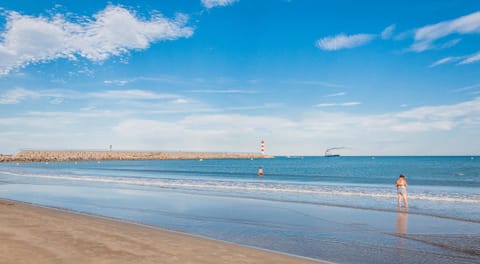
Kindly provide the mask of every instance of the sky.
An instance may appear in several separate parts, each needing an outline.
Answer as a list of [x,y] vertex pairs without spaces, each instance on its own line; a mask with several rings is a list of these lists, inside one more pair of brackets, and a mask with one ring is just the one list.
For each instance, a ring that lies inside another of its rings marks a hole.
[[395,1],[241,0],[61,1],[34,1],[18,0],[0,2],[0,153],[11,154],[23,149],[62,150],[107,150],[111,144],[114,150],[260,152],[260,140],[265,140],[265,153],[275,155],[322,155],[327,148],[337,147],[336,153],[345,155],[480,155],[480,2],[471,0]]

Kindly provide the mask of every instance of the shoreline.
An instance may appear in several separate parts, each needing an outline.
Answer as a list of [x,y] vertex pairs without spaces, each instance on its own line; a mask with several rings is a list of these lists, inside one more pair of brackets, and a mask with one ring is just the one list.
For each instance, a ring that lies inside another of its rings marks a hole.
[[[455,181],[451,186],[411,184],[411,207],[408,213],[396,210],[396,198],[388,176],[376,179],[377,172],[383,172],[383,165],[370,172],[375,182],[385,179],[389,182],[372,184],[368,177],[362,182],[341,178],[331,183],[315,179],[315,186],[310,186],[310,174],[332,163],[320,157],[315,159],[299,160],[277,159],[239,160],[148,162],[122,162],[48,163],[0,164],[0,196],[4,198],[84,214],[109,218],[114,221],[137,223],[167,230],[176,230],[193,236],[242,245],[305,257],[315,260],[339,263],[400,263],[405,262],[440,263],[477,263],[480,257],[479,209],[471,201],[479,201],[474,188],[461,186],[465,179],[457,176],[456,164],[465,164],[461,159],[446,164],[440,163]],[[83,252],[84,241],[99,240],[96,235],[103,232],[105,228],[98,229],[99,224],[91,223],[77,230],[77,220],[67,220],[63,230],[49,228],[50,218],[33,217],[27,212],[10,224],[24,224],[8,234],[3,231],[4,223],[0,221],[0,250],[7,250],[4,241],[14,246],[16,242],[8,239],[33,227],[33,233],[46,228],[41,235],[26,241],[36,241],[33,246],[42,245],[46,242],[37,237],[65,241],[59,234],[78,242],[78,247],[68,246],[64,251],[74,258],[77,251]],[[155,252],[166,249],[170,255],[184,257],[176,262],[200,263],[186,259],[182,252],[206,252],[214,260],[219,256],[213,246],[193,249],[182,242],[177,243],[173,254],[169,244],[179,240],[174,238],[167,243],[161,241],[144,244],[144,239],[129,234],[121,235],[117,232],[126,228],[121,227],[104,234],[109,242],[142,240],[127,247],[135,250],[136,260],[121,258],[125,262],[148,262],[142,248],[150,248],[151,243],[161,245]],[[334,163],[335,167],[355,170],[365,164],[365,160],[339,160]],[[92,245],[89,250],[114,248],[116,252],[104,251],[96,255],[125,255],[117,246],[103,243]],[[415,168],[433,168],[430,161],[411,167],[402,165],[411,163],[401,158],[392,160],[386,164],[397,164],[415,172]],[[260,179],[255,173],[259,165],[263,165],[271,173]],[[476,163],[461,168],[467,177],[474,175],[468,172],[477,167]],[[195,242],[193,246],[202,246],[206,242]],[[49,224],[36,224],[38,218]],[[104,263],[104,259],[95,259],[94,263]],[[2,261],[0,251],[0,262],[15,263],[20,261]],[[299,178],[279,178],[285,175]],[[142,245],[137,253],[136,244]],[[265,262],[275,263],[268,257]],[[327,169],[323,174],[332,175]],[[8,211],[0,206],[3,213]]]
[[254,159],[273,158],[273,156],[268,155],[264,155],[260,153],[245,153],[223,152],[166,152],[132,151],[84,151],[80,150],[76,151],[48,151],[31,150],[27,151],[20,151],[13,155],[0,155],[0,162],[58,162],[81,161],[131,160],[186,160],[221,159]]
[[2,211],[0,218],[2,245],[0,249],[0,262],[13,263],[66,263],[206,263],[291,263],[295,264],[312,263],[325,263],[318,260],[247,246],[239,245],[223,241],[207,238],[122,220],[73,211],[66,209],[32,204],[8,199],[0,198],[0,207]]

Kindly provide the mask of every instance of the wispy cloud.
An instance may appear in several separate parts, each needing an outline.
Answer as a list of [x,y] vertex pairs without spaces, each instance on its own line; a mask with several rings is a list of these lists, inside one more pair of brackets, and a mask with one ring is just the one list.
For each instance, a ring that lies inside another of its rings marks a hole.
[[446,57],[436,61],[429,66],[430,67],[435,67],[444,64],[456,62],[457,65],[463,65],[475,63],[479,61],[480,61],[480,52],[477,52],[477,53],[469,55],[463,56],[454,56]]
[[179,14],[172,20],[156,14],[149,20],[137,17],[135,13],[122,7],[112,5],[94,15],[94,19],[84,17],[75,21],[70,21],[61,14],[55,14],[49,17],[37,17],[22,15],[13,11],[7,12],[7,20],[0,44],[0,76],[7,74],[15,68],[20,68],[33,63],[39,63],[62,58],[73,60],[82,57],[94,61],[102,61],[112,56],[118,56],[132,50],[142,50],[148,48],[151,43],[162,40],[174,40],[180,38],[190,37],[193,33],[193,28],[186,26],[188,18],[185,14]]
[[356,106],[361,104],[361,102],[345,102],[341,103],[321,103],[314,106],[316,107],[343,107]]
[[202,3],[205,7],[209,9],[215,7],[223,6],[227,6],[232,4],[240,0],[201,0]]
[[480,52],[477,53],[469,56],[468,56],[463,60],[460,62],[458,63],[461,64],[469,64],[474,63],[480,61]]
[[183,98],[177,98],[179,99],[175,99],[173,102],[173,103],[178,104],[184,104],[188,103],[188,100],[187,100]]
[[453,118],[459,118],[480,113],[480,98],[476,98],[476,99],[452,105],[434,106],[430,106],[420,107],[397,114],[396,116],[400,118],[416,119],[416,120],[428,122],[428,121],[443,120],[452,121]]
[[451,57],[446,57],[438,60],[431,64],[429,67],[437,67],[437,66],[461,60],[464,57],[459,57],[449,56]]
[[345,85],[336,83],[323,81],[313,80],[290,80],[288,81],[284,81],[287,83],[297,84],[308,85],[321,86],[333,88],[346,88],[346,86]]
[[16,104],[26,99],[39,97],[38,93],[33,91],[21,88],[16,88],[11,90],[7,91],[2,94],[0,94],[0,104]]
[[[284,154],[291,151],[301,153],[314,153],[320,149],[324,150],[321,142],[340,142],[358,149],[364,148],[370,151],[388,153],[387,147],[383,142],[392,138],[392,134],[405,140],[404,142],[388,143],[394,154],[405,145],[404,151],[411,154],[430,153],[424,150],[431,144],[445,144],[444,138],[431,135],[444,135],[446,131],[450,131],[461,127],[480,126],[480,98],[475,100],[449,105],[419,107],[406,111],[382,114],[354,114],[335,112],[317,112],[292,118],[286,118],[270,116],[254,116],[239,114],[191,114],[173,122],[147,119],[136,119],[122,120],[114,129],[115,135],[132,144],[132,148],[148,147],[145,143],[170,149],[207,149],[220,151],[233,148],[240,151],[251,151],[256,149],[258,135],[268,135],[268,152]],[[455,141],[455,145],[447,144],[445,153],[464,153],[465,148],[458,149],[459,141]],[[166,137],[157,137],[160,132]],[[375,146],[383,147],[375,151]],[[230,120],[237,120],[234,124]],[[468,149],[475,149],[474,145]],[[359,138],[365,139],[359,142]],[[375,133],[375,137],[370,136]]]
[[389,39],[391,38],[396,27],[396,26],[397,25],[393,24],[387,27],[382,31],[380,35],[382,39]]
[[196,93],[205,93],[216,94],[214,93],[223,94],[250,94],[257,93],[257,91],[247,90],[229,89],[203,89],[201,90],[192,90],[189,92]]
[[129,83],[129,81],[127,80],[106,80],[105,79],[104,84],[108,85],[112,85],[123,86]]
[[279,108],[284,107],[284,104],[280,103],[266,103],[262,104],[249,106],[233,106],[227,107],[221,110],[220,112],[224,112],[224,110],[229,111],[240,111],[242,112],[248,110],[253,110],[268,109]]
[[332,37],[326,37],[319,39],[316,43],[317,47],[323,50],[330,51],[335,51],[343,49],[348,49],[358,47],[366,44],[373,40],[377,36],[373,34],[363,34],[347,35],[342,33]]
[[[415,30],[414,41],[410,49],[417,52],[420,52],[434,48],[439,48],[434,43],[435,41],[453,34],[461,35],[466,34],[480,33],[480,11],[451,20],[440,22],[435,24],[429,25],[419,28]],[[444,47],[448,47],[457,44],[458,40],[446,45],[444,43]]]
[[[480,127],[480,98],[454,104],[418,107],[403,111],[380,114],[367,114],[317,110],[288,117],[247,114],[243,111],[236,114],[214,111],[197,112],[186,105],[184,115],[165,118],[160,109],[152,111],[152,115],[148,116],[133,109],[114,111],[94,109],[71,112],[30,112],[0,119],[0,125],[14,132],[5,137],[0,137],[0,142],[3,150],[14,150],[20,147],[38,148],[45,147],[65,148],[65,142],[72,142],[68,147],[79,148],[105,146],[106,142],[124,149],[224,151],[243,151],[250,152],[258,150],[258,138],[265,135],[268,143],[267,152],[274,154],[300,153],[305,154],[321,154],[326,147],[324,143],[353,146],[349,153],[359,155],[437,154],[444,155],[476,153],[480,146],[474,135],[470,132],[463,134],[466,127],[468,132]],[[89,126],[93,122],[98,123],[97,130],[105,133],[97,132],[93,138]],[[439,147],[431,148],[432,144]]]
[[439,48],[442,49],[449,48],[457,45],[461,40],[460,38],[455,38],[457,39],[453,39],[449,41],[443,43],[439,45]]
[[332,97],[345,96],[346,94],[346,92],[337,92],[339,93],[335,93],[324,95],[324,97]]
[[50,105],[51,104],[57,105],[63,103],[64,99],[65,98],[58,97],[56,98],[54,98],[49,101]]
[[461,92],[471,90],[476,88],[480,88],[480,83],[476,84],[463,87],[453,90],[455,92]]
[[22,88],[17,88],[6,91],[0,95],[0,104],[17,104],[28,99],[49,98],[49,104],[57,104],[62,103],[66,98],[76,100],[97,98],[109,100],[116,100],[120,99],[129,100],[147,100],[170,99],[185,99],[181,96],[175,94],[159,93],[152,91],[136,89],[122,90],[109,90],[98,92],[81,93],[76,91],[68,90],[41,90],[35,91]]
[[142,100],[163,99],[167,99],[178,98],[178,95],[168,94],[162,94],[150,91],[144,90],[132,89],[130,90],[111,90],[100,92],[87,93],[84,97],[90,97],[106,99],[130,99],[135,100],[133,99]]

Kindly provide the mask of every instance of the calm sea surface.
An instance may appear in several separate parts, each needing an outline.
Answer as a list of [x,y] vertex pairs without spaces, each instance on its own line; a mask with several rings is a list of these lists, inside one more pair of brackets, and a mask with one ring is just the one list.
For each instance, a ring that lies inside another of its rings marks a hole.
[[[404,173],[409,184],[408,192],[410,205],[409,232],[417,228],[418,233],[428,233],[434,235],[465,234],[478,227],[480,222],[480,157],[277,157],[273,159],[237,160],[114,161],[94,162],[40,163],[0,163],[0,197],[113,217],[177,230],[227,241],[270,249],[303,256],[341,262],[363,262],[365,252],[347,254],[339,259],[338,255],[319,246],[310,246],[317,240],[341,251],[343,246],[370,238],[373,245],[388,244],[389,237],[383,238],[380,233],[387,233],[398,227],[398,223],[394,182],[400,173]],[[419,224],[430,221],[436,222],[443,231],[431,231]],[[392,263],[401,262],[396,259],[396,251],[391,254],[387,252],[379,255],[377,260],[383,260],[390,255]],[[451,263],[451,258],[430,259],[426,257],[415,260]],[[265,176],[259,178],[255,173],[261,165],[264,169]],[[359,218],[357,222],[347,223],[343,218]],[[378,224],[362,228],[361,221]],[[422,244],[414,247],[424,247],[423,251],[436,250]],[[375,254],[369,254],[367,261],[376,261]],[[398,250],[398,244],[392,240],[392,249]],[[356,240],[356,231],[364,235]],[[383,223],[389,218],[394,225]],[[452,262],[463,263],[461,257]],[[343,234],[337,230],[352,230]],[[412,216],[417,221],[412,225]],[[387,241],[377,241],[381,237]]]

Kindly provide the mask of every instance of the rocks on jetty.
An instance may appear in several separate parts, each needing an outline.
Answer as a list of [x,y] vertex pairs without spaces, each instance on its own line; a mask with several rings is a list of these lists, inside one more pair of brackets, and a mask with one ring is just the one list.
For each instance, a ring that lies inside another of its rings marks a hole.
[[271,158],[271,156],[263,155],[259,153],[238,153],[216,152],[151,152],[129,151],[36,151],[30,150],[28,151],[20,151],[13,155],[0,155],[0,162],[44,162],[67,161],[89,161],[112,160],[175,160],[198,159],[246,159]]
[[6,155],[0,154],[0,162],[6,162],[11,161],[12,157],[12,155]]

